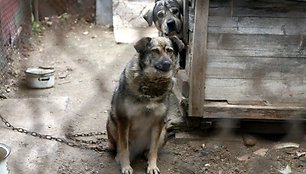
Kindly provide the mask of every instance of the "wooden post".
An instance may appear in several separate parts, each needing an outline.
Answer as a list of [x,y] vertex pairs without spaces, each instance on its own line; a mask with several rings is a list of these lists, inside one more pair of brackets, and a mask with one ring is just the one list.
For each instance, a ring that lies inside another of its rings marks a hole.
[[190,83],[188,115],[190,116],[194,116],[203,117],[203,110],[205,86],[205,73],[206,69],[207,51],[207,40],[208,24],[208,20],[209,0],[196,0],[195,13],[195,18],[193,38],[192,51],[193,51],[191,63],[190,76]]
[[34,0],[33,3],[34,9],[33,7],[34,15],[34,21],[37,22],[39,21],[39,4],[38,0]]
[[113,9],[112,5],[113,1],[111,0],[96,0],[96,23],[99,25],[109,26],[113,26]]
[[189,39],[189,0],[184,0],[183,3],[183,23],[184,21],[183,28],[183,39],[184,43],[188,43]]

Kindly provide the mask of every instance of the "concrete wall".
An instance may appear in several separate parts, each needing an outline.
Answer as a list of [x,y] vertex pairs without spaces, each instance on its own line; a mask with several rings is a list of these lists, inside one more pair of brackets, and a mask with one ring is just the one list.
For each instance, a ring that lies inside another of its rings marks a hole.
[[96,23],[100,25],[111,26],[113,26],[113,15],[112,4],[112,0],[96,0]]
[[157,36],[158,33],[154,26],[149,27],[147,23],[143,18],[143,16],[149,9],[154,7],[154,0],[113,0],[113,21],[115,40],[121,43],[131,43],[135,42],[142,37],[147,36]]

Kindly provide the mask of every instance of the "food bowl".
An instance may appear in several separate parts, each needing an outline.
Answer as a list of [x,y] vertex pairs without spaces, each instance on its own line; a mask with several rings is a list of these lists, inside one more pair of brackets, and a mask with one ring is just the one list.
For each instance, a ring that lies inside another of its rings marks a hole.
[[7,163],[7,158],[10,154],[11,150],[10,149],[7,145],[3,144],[0,143],[0,174],[8,174]]
[[54,86],[54,80],[55,80],[54,76],[54,72],[55,72],[54,68],[38,67],[30,67],[32,68],[28,68],[25,72],[26,76],[26,82],[28,87],[31,88],[42,88],[40,89],[46,88],[50,88]]

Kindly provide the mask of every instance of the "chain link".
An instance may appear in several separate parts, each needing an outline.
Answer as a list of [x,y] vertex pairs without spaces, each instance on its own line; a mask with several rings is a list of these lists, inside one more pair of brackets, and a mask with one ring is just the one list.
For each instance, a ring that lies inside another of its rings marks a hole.
[[[15,127],[9,122],[0,114],[0,118],[7,128],[17,132],[29,135],[43,139],[56,141],[60,143],[65,144],[71,147],[76,147],[82,149],[94,150],[95,151],[99,153],[103,152],[108,151],[108,149],[102,146],[102,143],[107,141],[107,139],[105,138],[99,138],[96,136],[106,135],[106,133],[104,132],[94,132],[86,133],[68,134],[66,135],[69,140],[70,138],[70,141],[66,139],[57,137],[50,135],[41,134],[34,131],[30,131],[23,128]],[[94,135],[97,140],[98,141],[90,140],[86,140],[76,139],[79,137],[93,137]]]

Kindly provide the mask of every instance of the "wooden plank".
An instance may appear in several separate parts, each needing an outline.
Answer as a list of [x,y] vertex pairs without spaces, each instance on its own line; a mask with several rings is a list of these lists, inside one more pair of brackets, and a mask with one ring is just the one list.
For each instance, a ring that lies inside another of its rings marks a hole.
[[210,100],[227,101],[230,103],[237,103],[242,104],[245,102],[254,102],[274,104],[284,103],[288,104],[297,105],[302,105],[306,106],[306,82],[305,78],[301,80],[284,79],[282,80],[267,80],[259,78],[255,79],[215,79],[207,78],[205,84],[206,84],[205,93],[205,100]]
[[254,8],[254,9],[239,7],[232,7],[234,8],[228,7],[210,7],[209,12],[209,16],[231,17],[265,17],[286,18],[305,18],[306,16],[306,6],[305,9],[296,9],[288,7],[276,8],[270,7],[272,8]]
[[204,106],[204,114],[203,118],[209,118],[213,119],[220,118],[229,118],[234,119],[232,118],[247,119],[254,119],[261,120],[265,119],[274,120],[297,119],[306,119],[306,107],[300,106],[302,107],[286,105],[280,106],[281,105],[273,106],[265,106],[243,105],[233,105],[225,103],[220,103],[212,102],[210,103],[206,103]]
[[306,49],[300,50],[292,50],[285,48],[287,49],[275,49],[271,50],[265,49],[267,50],[261,49],[257,50],[251,49],[238,49],[232,50],[208,49],[207,51],[208,55],[220,56],[229,57],[266,57],[285,58],[283,57],[291,58],[302,57],[306,57]]
[[[278,8],[287,7],[293,9],[305,9],[306,2],[291,0],[292,1],[284,0],[262,0],[258,1],[254,0],[233,0],[233,7],[240,7],[253,9],[264,8],[269,8],[267,9],[274,8]],[[231,7],[232,5],[232,0],[225,1],[223,0],[211,0],[210,5],[210,7]]]
[[195,15],[195,26],[194,28],[192,50],[193,50],[191,66],[190,79],[189,105],[188,112],[188,116],[202,116],[203,112],[204,92],[205,84],[205,80],[202,79],[205,77],[206,64],[207,50],[207,34],[208,18],[209,0],[196,0]]
[[211,55],[220,55],[229,57],[240,56],[246,56],[269,57],[306,57],[306,43],[303,35],[293,35],[289,36],[279,35],[263,35],[233,34],[220,34],[208,33],[208,53]]
[[227,57],[220,55],[208,55],[207,67],[206,78],[233,79],[256,79],[260,78],[266,80],[284,80],[284,79],[301,82],[306,81],[306,58],[276,58],[254,57]]
[[260,34],[283,35],[297,35],[306,34],[306,18],[286,18],[264,17],[266,18],[260,17],[231,17],[213,16],[209,16],[208,29],[209,33],[221,33],[244,34]]
[[184,21],[183,28],[183,40],[185,44],[187,44],[189,40],[189,29],[188,31],[189,25],[189,0],[183,0],[183,23]]
[[294,51],[297,51],[302,45],[303,47],[306,45],[304,42],[304,36],[298,35],[292,35],[288,36],[280,35],[253,34],[252,35],[246,34],[219,34],[209,33],[208,36],[208,48],[217,49],[224,49],[228,50],[233,49],[235,50],[240,49],[265,50],[278,49],[294,49]]
[[262,0],[258,1],[250,0],[249,1],[243,0],[234,0],[234,6],[236,7],[253,8],[255,9],[260,8],[279,8],[288,7],[292,9],[305,9],[305,5],[306,3],[304,2],[292,0]]

